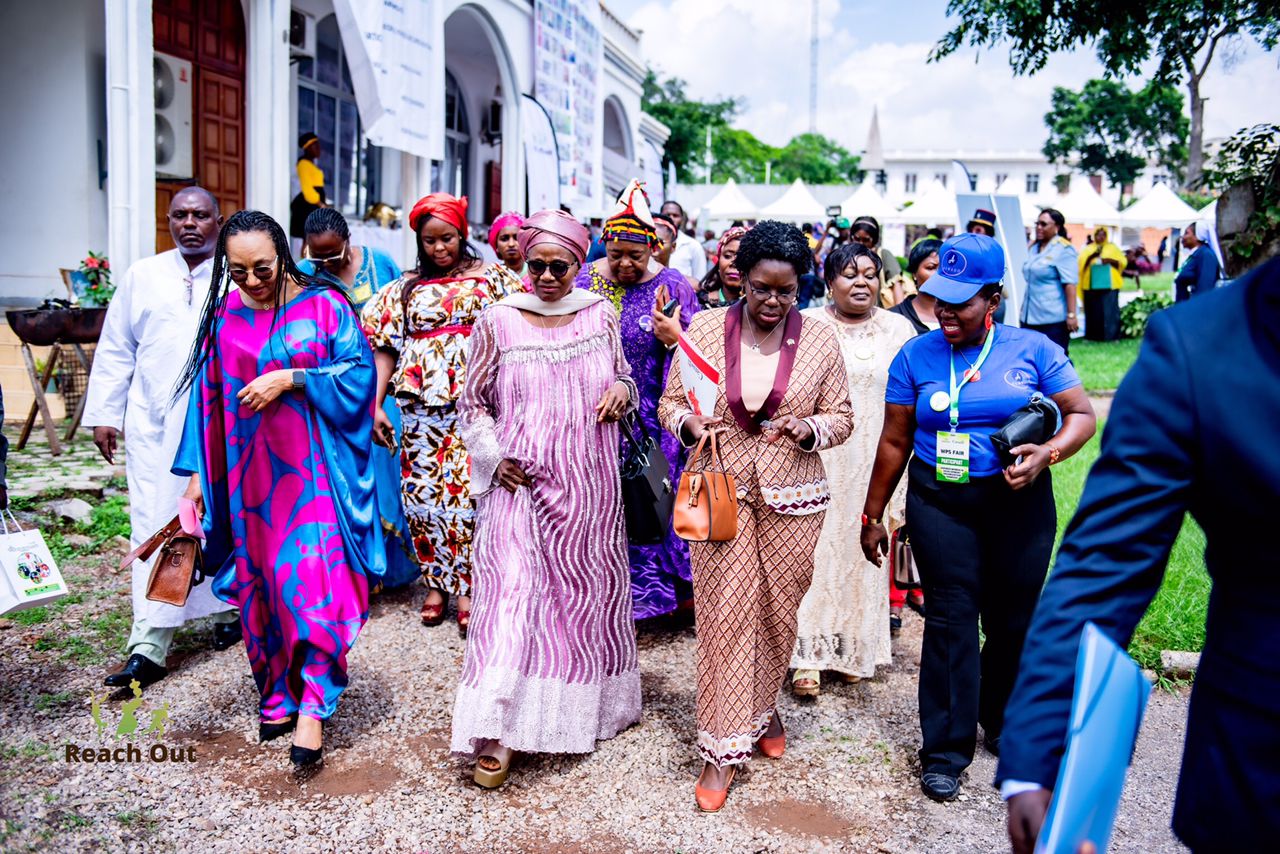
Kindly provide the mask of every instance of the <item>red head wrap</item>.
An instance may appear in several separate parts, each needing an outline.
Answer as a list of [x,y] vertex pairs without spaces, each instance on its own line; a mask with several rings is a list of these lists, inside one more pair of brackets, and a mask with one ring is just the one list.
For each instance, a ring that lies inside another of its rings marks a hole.
[[418,231],[421,221],[428,216],[440,219],[456,228],[465,240],[468,234],[468,227],[466,215],[468,202],[466,197],[456,197],[447,193],[432,193],[419,200],[412,209],[409,218],[409,225],[412,230]]

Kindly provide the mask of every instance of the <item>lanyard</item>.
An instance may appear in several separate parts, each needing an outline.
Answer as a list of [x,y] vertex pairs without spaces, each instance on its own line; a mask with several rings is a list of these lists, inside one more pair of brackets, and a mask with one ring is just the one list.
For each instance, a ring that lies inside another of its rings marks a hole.
[[949,360],[950,378],[950,427],[953,432],[957,430],[959,418],[959,395],[961,390],[979,370],[989,355],[995,336],[995,325],[989,330],[985,342],[976,362],[965,372],[962,380],[957,385],[954,363],[955,348],[951,347]]

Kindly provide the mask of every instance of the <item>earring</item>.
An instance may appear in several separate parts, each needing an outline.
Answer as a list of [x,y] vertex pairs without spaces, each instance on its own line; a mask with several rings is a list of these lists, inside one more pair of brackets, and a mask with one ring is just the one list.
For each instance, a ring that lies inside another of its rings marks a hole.
[[988,313],[985,318],[985,328],[989,331],[992,327],[994,322],[993,319],[993,313]]

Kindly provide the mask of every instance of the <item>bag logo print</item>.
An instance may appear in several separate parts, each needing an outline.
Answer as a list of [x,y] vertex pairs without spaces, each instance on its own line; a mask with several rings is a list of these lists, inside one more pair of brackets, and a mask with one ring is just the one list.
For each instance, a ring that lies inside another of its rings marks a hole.
[[50,573],[50,567],[39,555],[28,551],[18,556],[18,573],[29,582],[35,582],[47,578]]

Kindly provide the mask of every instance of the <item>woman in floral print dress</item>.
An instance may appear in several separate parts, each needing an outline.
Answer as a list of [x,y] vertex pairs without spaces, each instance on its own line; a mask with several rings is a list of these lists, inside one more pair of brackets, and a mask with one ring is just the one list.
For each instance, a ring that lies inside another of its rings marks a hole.
[[469,458],[457,426],[456,404],[465,380],[468,339],[475,320],[486,307],[521,289],[521,283],[503,264],[484,265],[467,243],[466,199],[436,192],[419,200],[410,213],[409,225],[418,235],[417,267],[382,289],[363,309],[362,322],[374,350],[378,373],[378,409],[375,415],[375,441],[390,448],[395,436],[380,406],[389,388],[400,402],[403,428],[400,444],[403,504],[428,592],[421,614],[424,624],[438,626],[445,618],[449,595],[458,597],[457,620],[464,635],[470,612],[470,570],[474,507],[470,489]]

